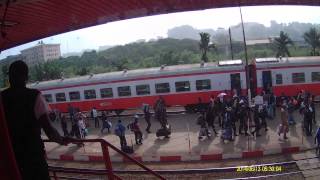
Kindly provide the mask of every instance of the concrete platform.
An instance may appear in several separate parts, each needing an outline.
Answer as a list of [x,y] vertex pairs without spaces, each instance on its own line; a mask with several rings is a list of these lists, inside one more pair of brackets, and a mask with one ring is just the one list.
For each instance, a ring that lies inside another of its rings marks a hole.
[[[126,132],[127,143],[134,146],[135,152],[131,156],[141,161],[179,161],[202,160],[218,160],[232,158],[240,158],[257,157],[272,154],[297,152],[303,150],[309,149],[314,147],[314,137],[306,137],[302,131],[301,123],[303,117],[296,112],[294,116],[297,123],[296,125],[291,125],[288,135],[289,140],[284,140],[276,134],[276,130],[280,121],[279,117],[273,120],[267,120],[269,129],[266,133],[263,128],[259,131],[262,136],[256,137],[237,136],[234,141],[228,142],[222,142],[220,137],[221,133],[220,126],[216,125],[218,132],[218,136],[213,135],[211,139],[198,140],[199,127],[196,123],[197,114],[187,114],[169,115],[168,120],[172,127],[172,133],[170,139],[161,139],[156,137],[155,132],[161,125],[152,118],[151,134],[147,134],[144,130],[143,139],[143,145],[135,145],[134,140],[134,136],[132,132],[128,130]],[[78,147],[72,144],[67,146],[60,146],[54,143],[46,143],[47,157],[51,159],[90,161],[102,161],[102,151],[99,143],[86,143],[84,147]],[[94,123],[90,121],[89,134],[86,138],[89,139],[102,138],[114,145],[120,148],[119,138],[113,134],[113,129],[110,134],[106,133],[100,134],[100,128],[94,128]],[[112,161],[126,161],[121,156],[112,150],[109,149]],[[147,125],[141,116],[140,121],[140,125],[143,131]],[[125,125],[129,124],[133,118],[127,117],[122,118]],[[115,125],[118,118],[111,118],[112,124]],[[54,123],[61,133],[61,131],[59,127],[61,123]],[[314,125],[314,134],[316,129],[319,125]],[[319,112],[316,119],[319,120]],[[69,123],[68,129],[71,128]]]

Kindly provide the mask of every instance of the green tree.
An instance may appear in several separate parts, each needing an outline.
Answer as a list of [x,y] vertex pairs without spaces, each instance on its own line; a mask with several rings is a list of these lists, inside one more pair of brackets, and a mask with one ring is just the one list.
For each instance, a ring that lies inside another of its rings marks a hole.
[[42,64],[39,64],[35,65],[32,69],[34,73],[34,79],[32,80],[38,81],[42,81],[46,78],[44,78],[45,74],[44,76],[43,66]]
[[289,51],[288,49],[288,45],[294,45],[293,41],[291,39],[288,35],[289,34],[282,32],[284,31],[280,31],[280,36],[277,38],[275,38],[274,43],[276,50],[276,57],[281,57],[279,56],[285,57],[287,55],[289,57],[291,56]]
[[41,63],[34,66],[33,66],[31,71],[33,72],[33,78],[32,80],[36,81],[40,81],[49,80],[58,79],[62,77],[62,69],[57,62],[47,62],[45,63]]
[[76,72],[76,76],[77,75],[83,76],[88,74],[89,73],[89,69],[85,67],[82,67],[81,69]]
[[117,71],[121,71],[128,68],[128,59],[126,58],[124,58],[119,60],[115,62],[114,61],[112,65],[116,68]]
[[320,35],[317,31],[316,28],[312,27],[314,28],[309,28],[311,29],[307,32],[305,32],[303,36],[306,43],[307,43],[311,46],[312,50],[311,51],[311,55],[314,56],[319,54],[320,53],[316,52],[316,48],[320,46]]
[[210,44],[210,35],[209,33],[201,32],[199,33],[200,37],[200,41],[199,45],[201,52],[202,55],[201,60],[205,61],[203,62],[208,62],[207,51],[208,53],[209,49],[211,49],[215,48],[215,45],[214,44]]

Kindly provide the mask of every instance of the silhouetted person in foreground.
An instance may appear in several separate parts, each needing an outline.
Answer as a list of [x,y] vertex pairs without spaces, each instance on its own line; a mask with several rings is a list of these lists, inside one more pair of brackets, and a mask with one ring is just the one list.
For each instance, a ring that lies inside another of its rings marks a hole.
[[45,149],[44,144],[41,138],[41,127],[44,131],[49,139],[60,144],[66,145],[70,140],[59,135],[59,134],[50,123],[48,115],[51,110],[41,94],[38,90],[26,88],[26,83],[28,79],[28,66],[22,61],[15,61],[10,65],[9,72],[9,77],[10,87],[1,92],[1,102],[3,105],[9,133],[17,164],[23,180],[49,180],[48,166],[45,157]]

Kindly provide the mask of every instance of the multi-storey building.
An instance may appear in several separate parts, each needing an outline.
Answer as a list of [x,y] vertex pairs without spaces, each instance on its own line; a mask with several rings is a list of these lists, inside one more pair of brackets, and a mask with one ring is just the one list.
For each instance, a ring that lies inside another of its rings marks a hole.
[[60,49],[60,44],[44,44],[41,40],[36,46],[26,49],[22,50],[21,53],[22,57],[23,57],[25,62],[29,65],[31,65],[31,66],[36,64],[51,61],[60,58],[61,54]]

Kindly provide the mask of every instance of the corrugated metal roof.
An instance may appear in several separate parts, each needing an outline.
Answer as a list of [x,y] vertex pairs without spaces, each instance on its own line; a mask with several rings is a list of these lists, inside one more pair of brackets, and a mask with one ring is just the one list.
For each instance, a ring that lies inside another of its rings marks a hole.
[[[6,17],[4,21],[7,25],[2,27],[3,36],[1,37],[0,49],[3,50],[19,45],[46,37],[87,27],[120,20],[151,15],[161,14],[185,11],[199,10],[213,8],[240,6],[261,5],[320,5],[320,0],[267,0],[263,1],[259,0],[243,0],[239,1],[231,0],[147,0],[62,0],[10,0]],[[6,1],[4,0],[0,2],[0,17],[3,17],[5,11]]]

